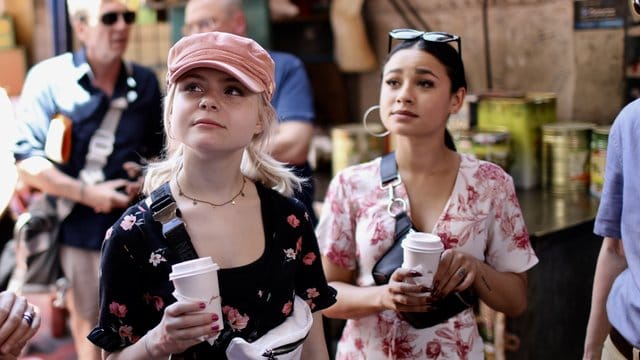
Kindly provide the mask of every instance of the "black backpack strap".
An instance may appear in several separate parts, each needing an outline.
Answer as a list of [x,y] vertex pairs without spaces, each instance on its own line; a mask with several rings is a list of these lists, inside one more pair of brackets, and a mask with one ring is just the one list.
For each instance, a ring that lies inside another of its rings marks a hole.
[[154,220],[158,221],[162,223],[162,230],[163,234],[170,246],[175,252],[180,261],[184,261],[199,258],[192,244],[184,223],[179,216],[179,210],[171,192],[168,181],[153,191],[150,196],[152,201],[150,208]]

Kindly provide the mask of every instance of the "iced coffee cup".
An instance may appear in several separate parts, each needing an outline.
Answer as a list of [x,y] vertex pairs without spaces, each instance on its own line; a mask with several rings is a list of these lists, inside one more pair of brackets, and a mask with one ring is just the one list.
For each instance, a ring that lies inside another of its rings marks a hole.
[[[219,266],[209,257],[205,257],[178,263],[172,266],[172,271],[169,275],[169,279],[173,282],[175,289],[173,295],[178,301],[204,302],[207,306],[200,312],[210,312],[218,314],[218,319],[217,323],[220,329],[223,330],[223,323],[217,270],[219,270]],[[206,340],[212,345],[216,337],[212,337]]]
[[422,276],[412,278],[413,283],[422,285],[428,287],[432,287],[433,278],[437,270],[441,254],[445,249],[439,236],[430,233],[416,232],[410,232],[403,240],[401,245],[403,249],[403,262],[402,267],[420,272]]

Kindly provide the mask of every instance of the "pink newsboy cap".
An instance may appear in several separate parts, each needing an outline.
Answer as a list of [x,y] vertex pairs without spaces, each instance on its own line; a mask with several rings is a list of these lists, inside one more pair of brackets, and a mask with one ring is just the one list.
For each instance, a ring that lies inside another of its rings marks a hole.
[[274,76],[275,65],[272,59],[265,49],[253,40],[244,37],[222,32],[206,32],[183,37],[171,47],[168,56],[168,65],[167,80],[168,84],[174,83],[189,70],[202,67],[215,69],[228,73],[234,77],[250,90],[257,93],[266,92],[270,100],[275,89]]

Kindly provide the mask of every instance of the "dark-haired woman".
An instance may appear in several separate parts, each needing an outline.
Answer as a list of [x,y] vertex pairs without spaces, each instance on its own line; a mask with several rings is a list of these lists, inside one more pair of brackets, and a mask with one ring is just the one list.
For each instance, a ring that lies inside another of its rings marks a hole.
[[[317,229],[327,279],[338,291],[337,303],[324,311],[328,317],[348,319],[338,347],[336,359],[441,359],[483,359],[483,347],[472,308],[468,308],[433,326],[417,329],[404,320],[402,312],[434,312],[439,310],[437,301],[452,293],[471,290],[487,305],[510,316],[522,313],[526,307],[526,271],[538,262],[531,246],[511,177],[498,166],[455,151],[446,129],[447,119],[461,109],[467,88],[460,50],[460,38],[450,34],[401,29],[390,32],[389,43],[400,41],[387,58],[383,68],[379,104],[380,119],[395,141],[395,156],[400,182],[395,188],[395,197],[404,200],[415,230],[439,235],[445,247],[431,288],[413,284],[408,279],[422,274],[398,267],[386,285],[376,285],[372,276],[372,267],[394,243],[395,218],[389,214],[389,190],[380,186],[380,159],[347,168],[338,174],[331,182]],[[415,296],[428,291],[429,296]]]

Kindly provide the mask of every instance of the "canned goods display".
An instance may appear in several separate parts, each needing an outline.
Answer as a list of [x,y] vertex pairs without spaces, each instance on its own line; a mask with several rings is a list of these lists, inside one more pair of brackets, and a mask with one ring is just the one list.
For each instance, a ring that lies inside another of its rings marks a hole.
[[593,196],[600,197],[604,181],[604,177],[606,161],[606,152],[610,127],[611,126],[595,126],[592,131],[591,136],[590,171],[590,192]]
[[559,195],[584,193],[588,192],[590,177],[590,161],[589,163],[592,124],[586,123],[567,122],[561,123],[547,124],[543,126],[542,135],[542,181],[543,187],[548,189],[552,192]]
[[508,131],[494,130],[478,130],[472,134],[472,151],[475,156],[480,159],[492,162],[502,167],[505,171],[509,171],[511,157],[510,144],[510,135]]

